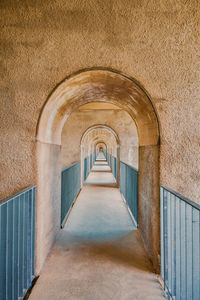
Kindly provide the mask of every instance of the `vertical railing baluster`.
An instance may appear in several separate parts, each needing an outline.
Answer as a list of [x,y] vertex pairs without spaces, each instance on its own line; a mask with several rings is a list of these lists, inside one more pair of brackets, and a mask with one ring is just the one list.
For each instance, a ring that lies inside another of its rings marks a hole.
[[164,287],[167,292],[168,288],[168,235],[167,228],[168,224],[167,215],[167,192],[164,190],[163,198],[164,202],[163,201],[164,209],[163,213],[164,221],[164,254],[165,252],[164,257]]
[[31,258],[32,254],[31,240],[32,231],[31,224],[32,220],[31,219],[31,203],[32,191],[34,190],[30,190],[29,192],[28,190],[28,206],[27,210],[28,226],[27,231],[28,229],[27,236],[27,286],[29,287],[31,283]]
[[163,218],[163,208],[164,210],[163,205],[163,188],[161,188],[160,191],[160,225],[161,241],[161,258],[160,256],[161,260],[161,276],[164,281],[164,235]]
[[7,222],[7,203],[3,203],[1,206],[1,222],[0,226],[1,234],[1,239],[0,250],[1,248],[0,257],[0,268],[1,272],[0,281],[0,299],[5,300],[6,300],[6,275],[7,277],[6,268],[6,256],[7,246],[6,248],[7,232],[6,228]]
[[7,230],[8,232],[7,225],[8,225],[7,222],[8,222],[7,217],[7,204],[6,202],[3,206],[3,213],[2,217],[3,233],[2,237],[3,249],[2,257],[3,259],[3,263],[2,272],[4,272],[5,276],[4,275],[2,289],[3,290],[2,297],[7,300],[7,295],[6,291],[7,279],[8,274],[7,273],[6,263],[7,255]]
[[14,295],[14,284],[15,279],[14,275],[15,267],[15,263],[14,259],[15,255],[15,243],[14,245],[15,237],[15,221],[14,223],[15,219],[15,205],[16,199],[14,199],[13,202],[13,211],[12,230],[13,234],[12,235],[12,300],[15,300]]
[[180,199],[176,197],[176,300],[181,300],[181,280],[180,282],[181,274],[181,242],[180,238],[181,234],[181,226],[180,209]]
[[24,195],[24,208],[23,212],[24,226],[23,234],[24,246],[24,254],[23,261],[24,259],[23,268],[23,289],[26,290],[28,286],[27,278],[28,274],[27,275],[28,261],[28,251],[27,247],[28,239],[28,199],[28,194],[27,191]]
[[19,289],[19,297],[23,297],[23,255],[24,249],[23,232],[24,222],[23,217],[24,199],[24,195],[23,193],[20,197],[20,202],[19,211],[20,209],[19,216],[20,216],[19,219],[19,263],[18,261],[19,267],[18,271]]
[[[2,270],[2,260],[3,252],[2,247],[3,249],[2,236],[2,225],[1,218],[2,220],[1,216],[2,212],[2,207],[0,204],[0,270]],[[0,300],[2,297],[2,288],[3,274],[0,273]]]
[[192,210],[192,239],[193,243],[192,252],[193,259],[192,264],[192,289],[192,300],[200,299],[200,211],[196,211],[198,210],[194,208]]
[[16,200],[14,202],[14,233],[15,231],[14,238],[14,255],[13,253],[14,259],[14,299],[17,299],[18,295],[18,264],[19,246],[19,195]]
[[11,299],[12,299],[12,282],[13,278],[12,273],[13,269],[12,265],[13,261],[13,200],[10,200],[7,204],[7,241],[6,260],[6,274],[7,272],[6,281],[6,296],[8,300]]
[[176,295],[176,257],[176,244],[175,246],[176,240],[176,211],[175,200],[175,196],[173,195],[171,195],[171,237],[172,241],[171,246],[171,295],[174,296]]
[[186,263],[187,267],[186,278],[187,285],[186,286],[186,299],[191,300],[192,300],[192,241],[192,208],[190,205],[186,205]]
[[181,300],[186,300],[186,223],[185,225],[186,217],[185,202],[181,201],[181,215],[180,213],[181,219]]
[[[2,207],[0,204],[0,270],[2,270],[2,258],[1,260],[3,249],[2,251],[3,246],[2,241],[2,232],[1,234],[2,230],[2,226],[1,217],[2,211]],[[0,273],[0,300],[2,297],[2,288],[3,274]]]
[[33,190],[32,199],[32,234],[33,232],[32,237],[32,280],[35,275],[35,267],[34,269],[35,265],[35,219],[36,211],[35,213],[36,207],[36,189],[34,186]]
[[12,248],[12,277],[11,275],[12,279],[12,283],[11,285],[12,293],[12,298],[10,299],[14,300],[14,238],[15,234],[14,221],[14,204],[16,200],[15,197],[12,201],[12,236],[11,240]]
[[170,193],[167,193],[167,221],[168,219],[167,226],[167,233],[168,237],[167,241],[168,249],[168,290],[171,295],[171,288],[172,284],[171,277],[171,269],[172,261],[171,256],[172,248],[171,241],[172,243],[171,232],[171,197]]

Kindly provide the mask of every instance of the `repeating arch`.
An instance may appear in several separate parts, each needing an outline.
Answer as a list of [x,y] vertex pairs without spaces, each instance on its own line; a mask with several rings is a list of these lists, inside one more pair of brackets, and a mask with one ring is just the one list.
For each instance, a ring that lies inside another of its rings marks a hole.
[[90,133],[96,130],[97,129],[104,129],[111,133],[115,138],[116,140],[116,142],[119,146],[120,144],[120,140],[116,132],[109,126],[102,124],[95,124],[97,125],[90,126],[90,127],[86,129],[81,138],[81,143],[83,142],[85,137]]
[[[93,125],[86,129],[82,136],[80,141],[81,145],[81,186],[83,185],[84,179],[84,157],[88,157],[89,162],[89,166],[90,166],[91,154],[93,155],[95,150],[96,150],[96,146],[99,142],[104,143],[106,147],[106,152],[108,148],[110,149],[117,154],[119,159],[118,162],[118,168],[119,170],[120,156],[120,151],[117,150],[119,147],[120,142],[117,134],[111,127],[101,124],[97,125]],[[117,183],[119,185],[120,172],[118,172],[118,176]]]
[[158,144],[159,140],[159,125],[156,111],[148,94],[142,86],[134,79],[126,75],[113,70],[107,70],[103,68],[96,69],[93,69],[81,71],[65,79],[52,93],[49,97],[44,107],[40,117],[37,129],[37,140],[43,142],[61,145],[61,134],[63,126],[70,114],[80,106],[94,101],[97,102],[108,102],[117,105],[129,113],[137,125],[140,143],[140,145],[147,145]]
[[138,209],[139,225],[142,235],[144,241],[155,268],[159,270],[159,250],[160,246],[159,241],[159,140],[160,132],[158,118],[150,97],[147,92],[137,80],[115,70],[103,68],[95,68],[82,70],[68,77],[55,88],[48,98],[42,110],[38,123],[36,136],[37,146],[38,182],[37,207],[36,246],[36,270],[39,272],[59,230],[60,214],[60,208],[58,204],[60,200],[61,147],[61,134],[63,126],[70,114],[82,105],[93,102],[106,102],[114,104],[125,110],[131,116],[137,127],[139,139],[139,205]]

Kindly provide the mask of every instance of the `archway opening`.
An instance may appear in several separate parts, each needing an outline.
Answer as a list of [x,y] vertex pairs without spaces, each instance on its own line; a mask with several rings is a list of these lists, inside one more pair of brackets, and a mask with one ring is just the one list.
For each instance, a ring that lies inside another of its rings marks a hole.
[[36,264],[37,272],[39,272],[60,228],[60,210],[57,205],[61,195],[61,191],[60,187],[61,179],[60,173],[61,167],[61,137],[62,129],[67,119],[71,113],[84,104],[88,104],[93,102],[106,103],[120,107],[128,113],[136,124],[138,130],[139,142],[139,172],[138,195],[139,199],[138,206],[138,221],[140,230],[145,244],[155,269],[159,270],[159,255],[160,251],[159,238],[159,126],[156,113],[148,94],[140,84],[136,80],[118,72],[113,70],[108,70],[100,69],[85,70],[71,76],[62,82],[53,92],[48,99],[43,109],[38,125],[37,138],[38,160],[38,182],[37,213],[36,236]]
[[[88,128],[84,133],[81,139],[81,186],[82,186],[92,168],[93,164],[98,157],[101,148],[101,150],[106,160],[109,159],[109,155],[112,153],[116,157],[117,161],[117,169],[119,170],[120,155],[119,148],[120,143],[119,142],[119,138],[115,131],[111,127],[104,125],[95,125]],[[119,171],[118,174],[115,179],[116,179],[116,183],[119,187]]]

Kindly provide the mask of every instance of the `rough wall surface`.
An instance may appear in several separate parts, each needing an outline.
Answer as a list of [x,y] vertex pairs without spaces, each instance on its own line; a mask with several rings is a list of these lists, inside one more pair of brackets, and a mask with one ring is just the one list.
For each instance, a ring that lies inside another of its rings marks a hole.
[[128,114],[128,113],[122,110],[105,110],[97,111],[77,111],[71,114],[63,128],[62,137],[62,167],[65,167],[81,159],[81,155],[80,148],[81,138],[84,132],[90,127],[94,125],[103,124],[111,127],[117,134],[119,138],[120,142],[120,159],[124,162],[138,169],[138,139],[137,130],[135,124],[132,119]]
[[68,1],[60,0],[55,2],[49,1],[37,1],[33,0],[21,1],[2,0],[0,4],[1,28],[0,48],[1,60],[1,106],[0,115],[1,137],[1,188],[0,199],[20,190],[26,186],[36,184],[35,173],[35,151],[34,140],[38,118],[42,107],[48,95],[60,81],[68,75],[82,68],[100,66],[117,69],[136,78],[143,84],[151,96],[158,113],[161,127],[161,154],[160,167],[161,183],[166,185],[195,201],[200,203],[199,196],[200,192],[199,183],[200,176],[199,125],[200,103],[199,99],[200,89],[199,59],[200,37],[200,2],[196,0],[185,1],[181,0],[162,1],[150,0],[120,0],[100,1],[96,0]]

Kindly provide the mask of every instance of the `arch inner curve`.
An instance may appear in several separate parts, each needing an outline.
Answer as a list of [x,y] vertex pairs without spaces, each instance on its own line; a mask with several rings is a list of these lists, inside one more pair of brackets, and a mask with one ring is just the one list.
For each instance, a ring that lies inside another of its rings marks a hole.
[[67,78],[61,83],[55,89],[48,98],[46,103],[42,111],[38,124],[36,137],[37,145],[38,186],[37,207],[36,249],[37,255],[36,268],[40,270],[60,227],[59,221],[60,209],[56,207],[61,195],[60,187],[61,159],[61,134],[64,125],[71,113],[75,111],[81,106],[94,102],[108,103],[113,104],[121,108],[129,114],[137,127],[139,139],[139,164],[138,201],[138,217],[139,227],[144,241],[155,268],[159,269],[160,240],[159,235],[159,146],[159,124],[156,112],[149,95],[141,85],[134,79],[117,71],[103,68],[94,69],[81,71]]
[[43,142],[61,145],[61,135],[62,129],[69,115],[80,106],[92,102],[105,102],[114,104],[120,107],[129,113],[137,125],[140,145],[154,145],[159,143],[159,126],[157,116],[154,108],[149,96],[142,86],[134,79],[127,76],[116,71],[101,69],[95,69],[91,70],[86,70],[68,78],[61,83],[56,90],[52,93],[43,109],[40,119],[37,134],[37,140]]

